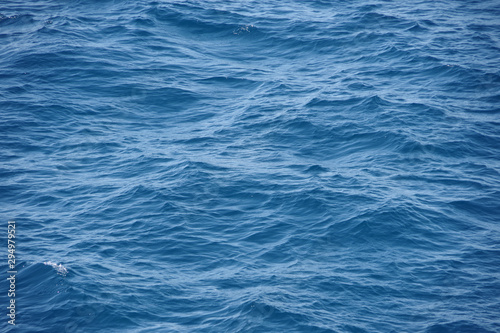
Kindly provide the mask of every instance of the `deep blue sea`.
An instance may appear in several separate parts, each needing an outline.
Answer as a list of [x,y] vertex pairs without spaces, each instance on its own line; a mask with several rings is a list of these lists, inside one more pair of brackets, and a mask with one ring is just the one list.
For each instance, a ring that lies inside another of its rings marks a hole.
[[[496,0],[393,1],[389,0],[239,1],[16,0],[0,2],[0,253],[0,332],[84,332],[129,333],[170,332],[398,332],[500,332],[500,2]],[[16,326],[8,324],[7,222],[16,221]]]

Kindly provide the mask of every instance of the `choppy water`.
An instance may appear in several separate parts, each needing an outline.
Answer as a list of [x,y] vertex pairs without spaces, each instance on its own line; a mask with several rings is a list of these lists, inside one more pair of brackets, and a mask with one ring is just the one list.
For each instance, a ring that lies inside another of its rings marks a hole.
[[[496,1],[277,1],[8,1],[0,3],[0,214],[4,227],[11,218],[17,223],[17,326],[11,331],[36,332],[500,332],[500,51],[500,3]],[[0,296],[2,306],[7,305],[7,282],[2,278]],[[0,330],[13,329],[1,315]],[[0,265],[5,278],[7,267],[5,254]],[[6,227],[2,243],[6,253]]]

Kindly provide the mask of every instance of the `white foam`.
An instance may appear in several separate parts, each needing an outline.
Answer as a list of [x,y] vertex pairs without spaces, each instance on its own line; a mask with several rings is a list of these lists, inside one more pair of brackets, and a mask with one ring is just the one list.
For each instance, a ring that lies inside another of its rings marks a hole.
[[66,275],[68,272],[67,268],[65,267],[61,264],[57,265],[59,264],[49,261],[43,263],[46,265],[51,266],[58,272],[58,273],[62,275]]

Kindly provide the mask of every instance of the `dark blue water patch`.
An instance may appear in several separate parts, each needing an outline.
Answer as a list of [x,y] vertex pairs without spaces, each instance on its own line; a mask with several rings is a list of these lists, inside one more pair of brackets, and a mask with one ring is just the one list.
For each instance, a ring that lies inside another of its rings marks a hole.
[[453,321],[445,324],[441,324],[435,325],[429,328],[426,332],[432,333],[459,332],[481,332],[488,333],[493,331],[486,330],[477,325],[467,321]]

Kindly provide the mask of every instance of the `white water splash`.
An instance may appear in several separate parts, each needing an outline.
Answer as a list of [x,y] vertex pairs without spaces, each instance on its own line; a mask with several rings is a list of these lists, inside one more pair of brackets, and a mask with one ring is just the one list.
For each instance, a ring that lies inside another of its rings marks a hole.
[[49,261],[43,263],[46,265],[51,266],[60,274],[64,276],[68,273],[68,271],[66,267],[65,267],[61,264],[57,265],[59,264]]

